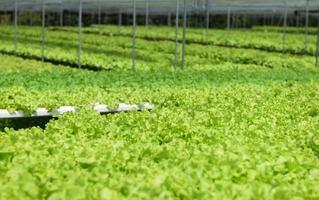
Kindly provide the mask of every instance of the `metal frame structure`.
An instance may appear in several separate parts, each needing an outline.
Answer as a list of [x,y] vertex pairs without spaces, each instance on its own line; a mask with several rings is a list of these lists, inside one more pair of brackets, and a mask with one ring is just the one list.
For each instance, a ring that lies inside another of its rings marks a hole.
[[[113,14],[118,14],[118,25],[122,26],[122,14],[132,16],[132,70],[136,71],[136,40],[137,16],[141,15],[145,16],[145,26],[148,27],[150,23],[150,17],[153,15],[162,15],[167,16],[168,25],[171,25],[171,21],[172,13],[175,13],[175,43],[174,66],[175,70],[179,65],[179,37],[178,39],[180,17],[182,14],[182,37],[181,68],[186,67],[185,56],[186,58],[186,44],[187,24],[188,16],[200,13],[205,18],[203,27],[205,32],[203,33],[206,41],[208,41],[207,34],[207,30],[210,28],[211,14],[218,14],[227,16],[227,41],[230,42],[230,32],[233,25],[238,25],[236,20],[231,19],[238,15],[246,15],[262,16],[264,25],[266,22],[266,17],[270,18],[272,25],[274,16],[282,16],[282,23],[283,27],[282,38],[282,51],[285,52],[286,48],[286,35],[289,18],[296,18],[296,23],[300,24],[300,14],[304,16],[305,30],[304,48],[307,50],[309,41],[308,37],[309,31],[309,18],[315,12],[319,12],[319,0],[13,0],[0,0],[0,12],[11,13],[13,14],[14,33],[13,37],[14,43],[14,51],[17,55],[19,46],[19,31],[18,27],[20,11],[36,12],[41,13],[42,37],[42,45],[41,49],[42,55],[42,61],[45,61],[46,29],[46,17],[50,11],[59,15],[59,26],[65,25],[64,18],[64,12],[78,13],[78,33],[77,62],[79,69],[81,67],[83,14],[90,13],[95,16],[97,13],[97,24],[102,24],[102,13]],[[318,52],[315,59],[318,60]]]
[[316,53],[316,66],[318,69],[319,65],[319,15],[318,17],[317,21],[318,19],[317,32],[317,38]]
[[[265,14],[272,14],[274,11],[280,13],[285,9],[285,0],[228,0],[186,0],[186,2],[188,13],[192,12],[205,11],[223,14],[227,13],[228,7],[230,3],[233,7],[232,11],[236,13],[243,13],[264,15]],[[82,0],[83,8],[87,12],[101,13],[101,11],[111,14],[118,14],[120,10],[123,13],[133,13],[132,4],[132,0]],[[145,15],[145,24],[148,25],[150,15],[156,15],[161,14],[166,15],[170,12],[173,13],[176,9],[176,1],[172,0],[136,0],[136,11],[138,15]],[[46,0],[48,10],[54,12],[59,13],[60,17],[60,25],[63,25],[63,12],[66,10],[76,12],[78,9],[79,0]],[[21,9],[31,11],[41,11],[42,0],[0,0],[0,10],[14,10],[14,4],[17,3]],[[319,2],[316,0],[289,0],[287,3],[289,14],[293,14],[294,11],[302,11],[306,13],[307,22],[311,10],[319,10]],[[184,2],[180,2],[181,6],[185,3]]]

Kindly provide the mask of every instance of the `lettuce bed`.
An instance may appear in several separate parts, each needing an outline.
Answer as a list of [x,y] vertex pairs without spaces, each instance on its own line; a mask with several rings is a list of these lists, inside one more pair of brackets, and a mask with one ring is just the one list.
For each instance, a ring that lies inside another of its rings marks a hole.
[[[251,29],[234,29],[230,30],[228,39],[227,30],[219,29],[210,29],[206,32],[204,29],[192,28],[187,29],[187,37],[186,39],[188,43],[194,43],[206,45],[212,45],[224,47],[242,48],[249,49],[256,49],[271,52],[282,52],[282,28],[274,27],[255,27]],[[286,53],[301,55],[315,55],[316,49],[316,28],[309,28],[309,34],[308,41],[309,39],[308,49],[305,49],[304,40],[304,36],[305,30],[301,28],[293,28],[289,27],[286,37]],[[161,27],[155,26],[146,28],[145,26],[139,26],[137,29],[137,37],[140,38],[152,41],[175,41],[175,27]],[[84,33],[90,34],[114,36],[121,36],[132,37],[132,28],[129,26],[124,26],[120,28],[117,26],[107,26],[103,25],[101,26],[97,26],[84,28]],[[73,27],[54,27],[50,30],[57,31],[77,32],[77,29]],[[182,31],[180,31],[179,35],[180,41],[182,37]],[[315,29],[315,34],[312,33]]]
[[[235,64],[250,64],[272,68],[281,67],[298,68],[306,66],[314,65],[314,56],[289,55],[291,54],[282,55],[281,53],[263,51],[254,49],[228,48],[209,45],[203,45],[191,43],[186,45],[186,62],[187,68],[198,69],[199,65],[204,65],[221,64],[227,62]],[[118,70],[122,71],[131,69],[131,63],[132,41],[130,37],[125,36],[120,36],[92,34],[83,34],[83,53],[81,59],[82,65],[93,68]],[[136,59],[137,69],[150,69],[155,70],[172,68],[174,62],[175,46],[174,42],[170,41],[164,41],[137,39]],[[57,63],[62,63],[73,66],[77,65],[77,32],[56,31],[48,30],[46,34],[46,40],[45,59]],[[41,59],[41,31],[40,27],[20,27],[19,38],[18,53],[24,57]],[[10,54],[14,54],[14,48],[12,40],[13,34],[13,28],[4,26],[0,30],[0,52]],[[251,35],[251,40],[244,39],[237,44],[244,44],[243,41],[265,41],[260,39],[260,35]],[[154,29],[156,33],[160,34],[166,30],[165,27]],[[192,39],[197,37],[190,34],[187,36]],[[179,50],[179,60],[181,57],[181,47]],[[225,32],[219,34],[225,36]]]
[[319,199],[319,193],[319,105],[319,75],[317,70],[310,67],[288,68],[282,67],[266,68],[255,65],[224,63],[217,65],[202,65],[197,68],[174,72],[167,69],[157,70],[141,70],[135,73],[127,72],[94,72],[63,68],[28,60],[0,55],[0,108],[8,107],[13,110],[25,110],[30,111],[39,106],[54,107],[69,104],[83,106],[93,102],[109,104],[120,102],[135,103],[150,101],[156,105],[156,109],[151,112],[131,113],[108,116],[101,116],[89,110],[74,114],[68,114],[47,124],[45,130],[37,127],[21,130],[5,129],[0,134],[0,199],[194,199]]

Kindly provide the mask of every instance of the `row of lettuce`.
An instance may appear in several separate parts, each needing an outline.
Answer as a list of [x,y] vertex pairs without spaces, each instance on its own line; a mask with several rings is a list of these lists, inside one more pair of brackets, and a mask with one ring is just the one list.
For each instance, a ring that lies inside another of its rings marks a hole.
[[[304,35],[308,33],[308,35],[317,35],[318,33],[318,28],[312,27],[307,27],[309,28],[303,27],[287,27],[286,32],[287,33],[304,34]],[[272,32],[283,33],[284,31],[284,27],[276,26],[256,26],[252,28],[253,31],[257,31]]]
[[[310,55],[315,55],[317,48],[316,35],[308,34],[308,44],[306,48],[305,44],[305,37],[303,33],[297,32],[293,32],[290,28],[285,39],[285,48],[283,51],[283,39],[282,32],[270,31],[254,31],[254,29],[232,29],[228,31],[220,29],[210,29],[207,31],[204,29],[197,29],[191,28],[187,30],[187,37],[186,39],[188,43],[195,43],[207,45],[212,45],[226,47],[256,49],[273,52],[284,52],[293,54]],[[137,37],[150,40],[162,40],[175,41],[175,29],[171,27],[147,27],[141,26],[137,28]],[[88,27],[84,29],[84,33],[132,37],[132,27],[104,26],[94,26],[92,27]],[[62,27],[64,28],[55,27],[51,30],[59,30],[77,32],[77,28],[71,27]],[[182,36],[182,29],[179,32],[180,43]],[[261,30],[261,28],[256,27],[255,30]],[[278,29],[273,26],[274,31]],[[265,26],[263,30],[268,30]]]
[[[280,67],[293,67],[312,66],[314,62],[313,58],[309,56],[291,55],[284,56],[278,53],[261,51],[253,49],[227,48],[210,45],[204,45],[193,43],[188,43],[186,47],[186,66],[192,68],[197,68],[202,66],[227,62],[241,64],[254,64],[271,68]],[[87,66],[92,68],[115,69],[130,69],[132,64],[132,39],[123,35],[115,36],[112,34],[105,35],[84,33],[82,39],[82,47],[81,62],[83,66]],[[138,69],[153,69],[170,68],[174,66],[175,45],[174,42],[167,40],[149,40],[138,38],[136,44],[136,61]],[[26,57],[41,59],[42,54],[41,49],[41,29],[38,27],[19,27],[17,51],[14,48],[13,36],[14,30],[10,27],[1,27],[0,32],[0,52],[8,54],[14,54]],[[77,52],[78,46],[78,36],[76,32],[59,31],[50,29],[46,31],[45,54],[45,59],[57,63],[67,64],[76,66],[78,62]],[[181,45],[179,45],[178,54],[179,64],[181,59]],[[165,32],[165,28],[161,28],[159,33]],[[94,28],[88,29],[94,31]]]
[[[83,108],[89,107],[96,103],[100,103],[108,105],[115,108],[119,102],[124,102],[130,104],[142,104],[146,102],[151,102],[160,107],[167,106],[161,99],[151,98],[148,89],[155,89],[167,86],[172,87],[178,87],[191,86],[195,89],[199,87],[222,86],[229,84],[271,84],[279,82],[287,82],[287,85],[294,81],[309,82],[319,79],[318,69],[311,67],[306,67],[287,68],[281,67],[271,68],[261,67],[257,64],[235,64],[226,62],[214,65],[203,65],[196,68],[188,68],[178,73],[174,73],[169,69],[163,67],[160,71],[156,70],[137,71],[138,73],[124,70],[111,72],[93,72],[62,67],[48,63],[42,63],[39,61],[17,58],[13,56],[5,56],[0,54],[1,59],[0,82],[1,89],[0,100],[0,109],[7,109],[10,111],[23,111],[31,114],[38,108],[42,107],[53,110],[65,105],[71,105]],[[134,91],[134,88],[142,88],[141,91]]]
[[29,109],[67,105],[83,106],[98,102],[110,105],[122,101],[129,103],[152,102],[157,106],[152,112],[135,112],[106,116],[102,116],[90,110],[74,114],[69,114],[48,123],[45,129],[36,127],[17,131],[7,128],[0,134],[0,199],[72,199],[76,200],[87,199],[180,199],[265,199],[318,199],[319,169],[319,151],[318,70],[299,67],[298,69],[277,68],[271,69],[253,65],[236,65],[231,63],[204,67],[196,70],[187,69],[179,73],[173,73],[169,70],[164,70],[160,73],[151,71],[129,72],[95,72],[58,67],[35,61],[0,55],[0,108]]

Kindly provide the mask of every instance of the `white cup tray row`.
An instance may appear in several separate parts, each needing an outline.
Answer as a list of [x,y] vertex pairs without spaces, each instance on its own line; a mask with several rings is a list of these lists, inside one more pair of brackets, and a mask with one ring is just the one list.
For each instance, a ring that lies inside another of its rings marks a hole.
[[[30,118],[52,117],[65,114],[70,112],[73,113],[78,112],[80,109],[74,106],[63,106],[51,112],[50,112],[45,108],[38,108],[35,113],[30,115],[20,111],[10,112],[6,109],[0,109],[0,120],[3,119],[9,119]],[[154,107],[151,103],[146,103],[142,105],[129,105],[124,103],[120,103],[117,108],[113,109],[110,109],[107,105],[99,104],[97,103],[92,106],[92,109],[98,111],[101,115],[123,112],[127,112],[135,110],[138,111],[146,110],[151,111]]]

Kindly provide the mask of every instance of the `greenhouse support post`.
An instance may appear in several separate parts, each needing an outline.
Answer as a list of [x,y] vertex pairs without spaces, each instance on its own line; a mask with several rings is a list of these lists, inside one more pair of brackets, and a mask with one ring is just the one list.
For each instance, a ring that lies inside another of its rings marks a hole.
[[101,25],[101,5],[98,5],[98,25]]
[[60,22],[60,27],[63,27],[64,21],[63,19],[64,15],[64,6],[63,8],[64,4],[63,6],[63,0],[61,0],[60,5],[60,20],[59,18]]
[[42,62],[44,62],[45,54],[45,23],[46,11],[45,6],[46,8],[46,4],[45,0],[42,0],[42,17],[41,15],[42,19],[41,36],[42,36],[41,41],[42,39],[41,44],[41,58]]
[[71,13],[72,12],[68,11],[66,17],[65,18],[66,24],[70,26],[71,24]]
[[171,22],[171,12],[169,12],[167,18],[167,25],[170,27],[172,23]]
[[18,44],[18,4],[17,0],[15,0],[14,5],[14,53],[17,54]]
[[230,29],[231,23],[230,25],[231,19],[231,6],[232,5],[228,4],[227,13],[227,35],[226,33],[227,37],[227,45],[230,45]]
[[208,42],[208,31],[210,27],[209,28],[210,22],[210,17],[209,4],[209,0],[206,0],[205,6],[206,16],[206,21],[205,19],[206,24],[205,35],[205,40],[207,44]]
[[174,66],[176,68],[178,64],[178,48],[179,44],[178,46],[179,40],[178,42],[179,26],[179,0],[176,0],[176,13],[175,28],[175,51]]
[[233,29],[237,28],[236,27],[236,15],[234,12],[231,16],[231,24],[230,28]]
[[4,9],[4,17],[5,15],[4,25],[7,25],[8,16],[7,15],[7,9]]
[[182,68],[185,68],[185,57],[186,43],[186,39],[187,23],[187,0],[184,0],[184,5],[183,20],[183,38],[182,53]]
[[188,21],[187,26],[190,27],[194,24],[191,22],[193,22],[192,19],[193,21],[192,14],[191,12],[188,17]]
[[33,12],[31,8],[29,12],[30,18],[30,26],[33,26]]
[[285,1],[284,17],[283,26],[282,42],[282,48],[283,54],[286,50],[286,40],[287,24],[287,19],[288,11],[287,2]]
[[132,47],[132,70],[135,71],[136,69],[135,59],[136,55],[135,56],[136,46],[136,0],[133,0],[133,35],[132,44],[133,42]]
[[147,29],[149,25],[149,0],[146,0],[146,4],[145,17],[145,25]]
[[308,49],[308,34],[309,30],[308,32],[309,24],[309,0],[306,0],[306,9],[305,24],[305,39],[304,43],[305,47],[305,51],[309,50]]
[[81,68],[81,61],[82,45],[82,0],[79,0],[79,4],[78,19],[78,41],[77,58],[77,63],[79,68]]
[[209,4],[209,0],[206,0],[205,8],[206,10],[205,9],[206,13],[206,29],[207,31],[210,27],[210,15]]
[[122,12],[123,11],[119,10],[118,17],[118,26],[121,27],[122,25]]
[[317,28],[317,39],[316,54],[316,67],[319,67],[319,57],[318,59],[319,55],[319,16],[317,20],[318,21]]

